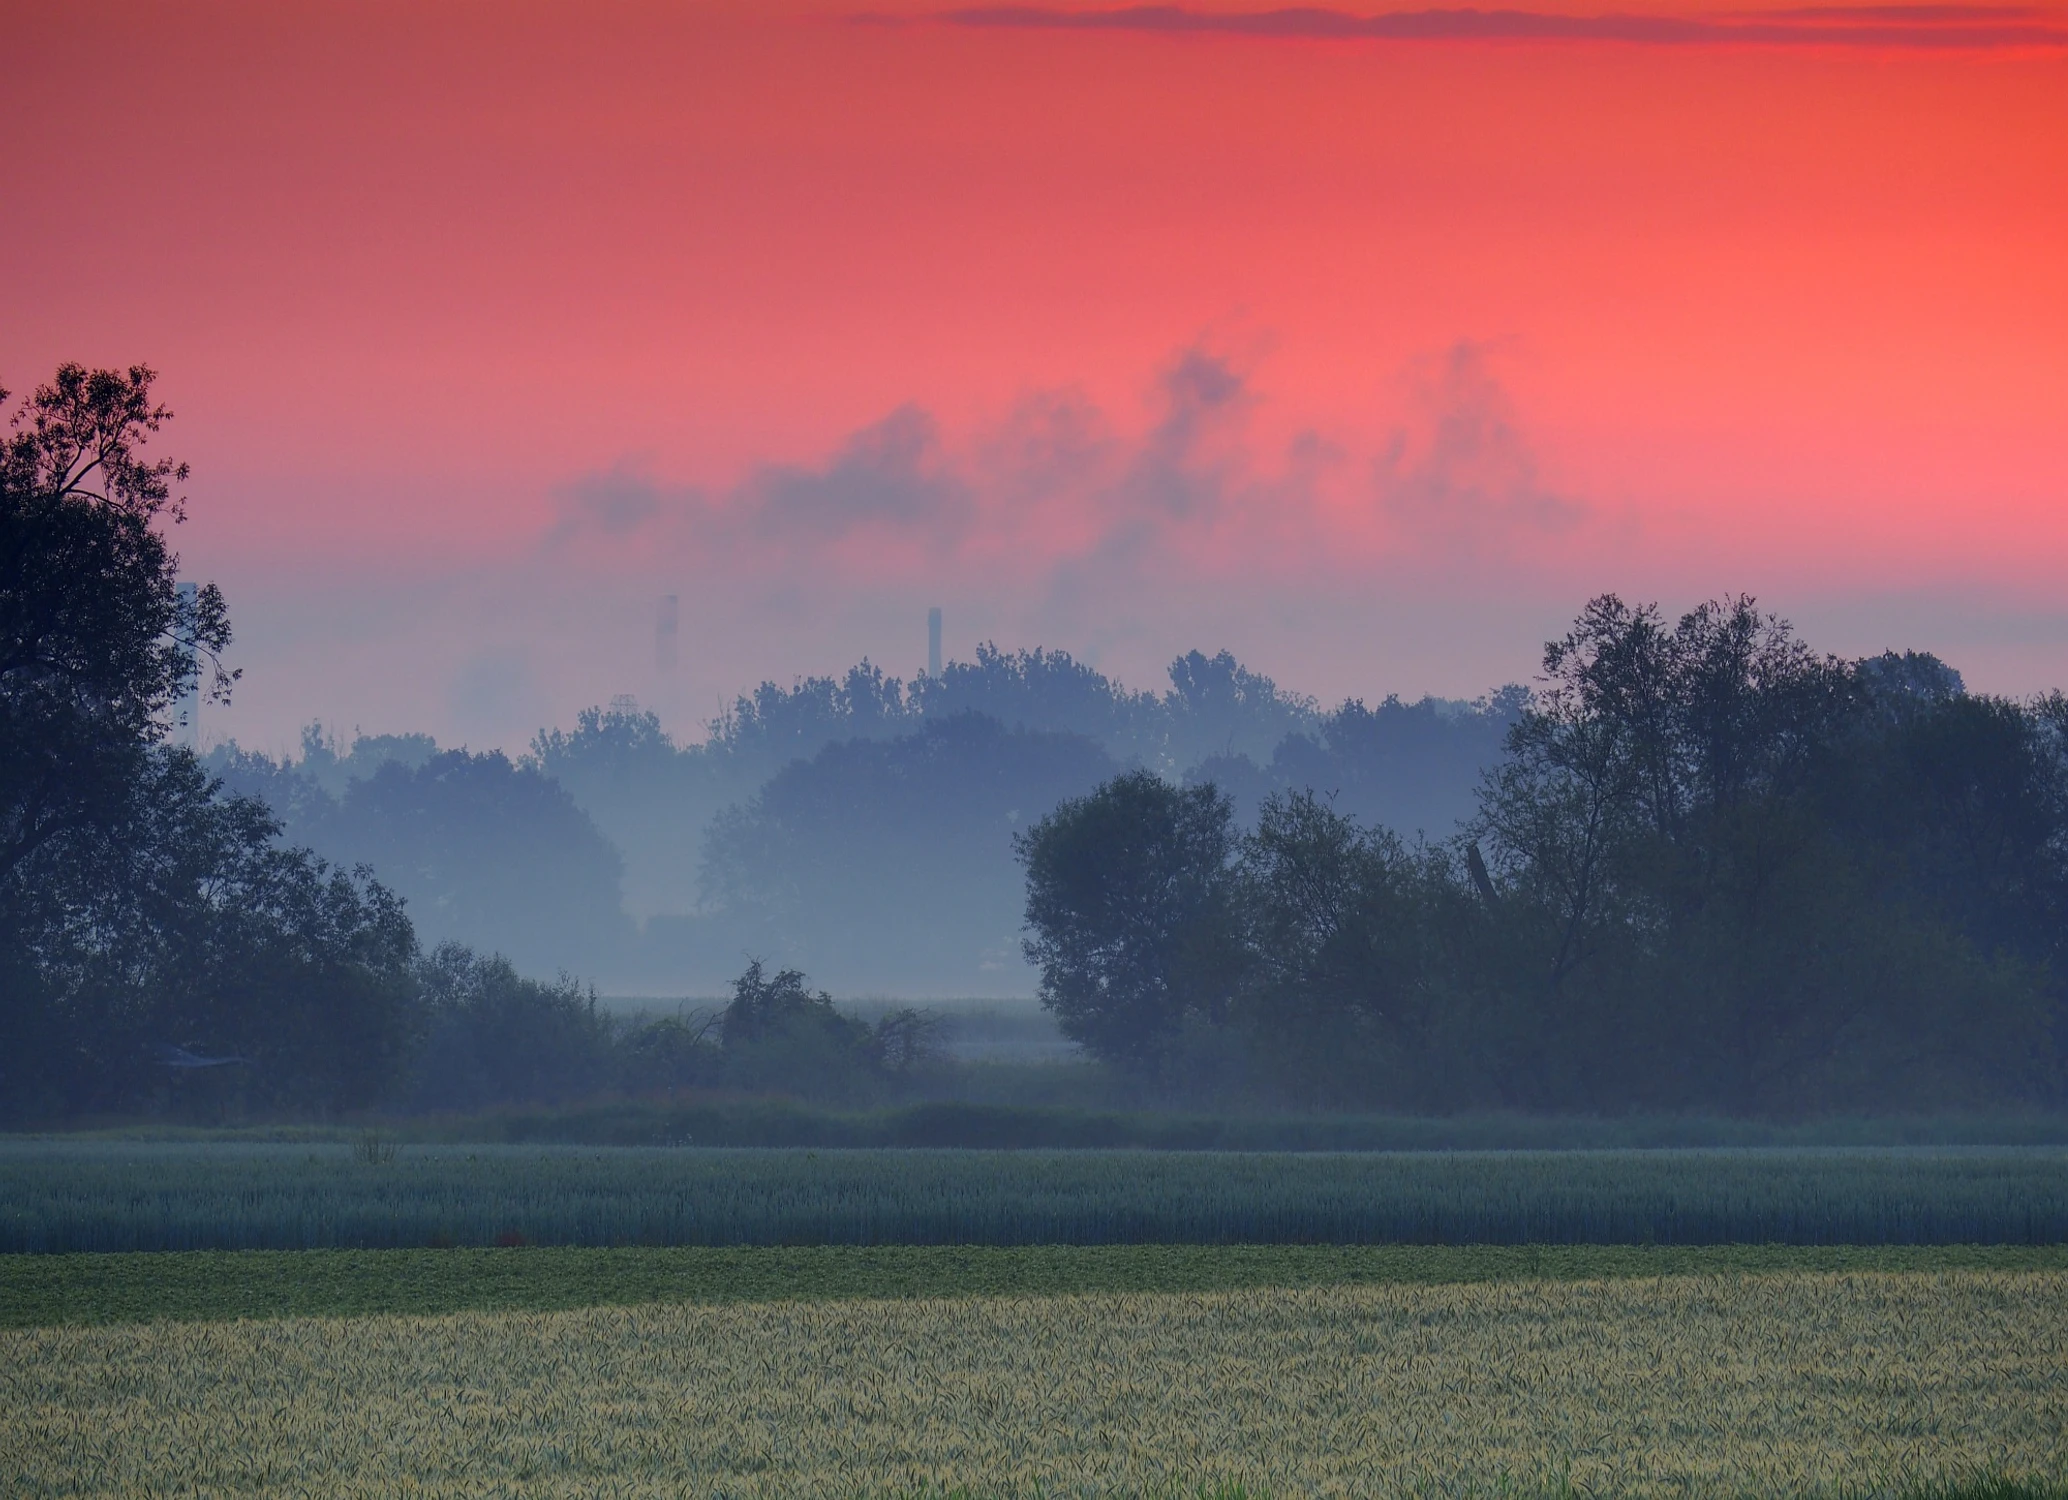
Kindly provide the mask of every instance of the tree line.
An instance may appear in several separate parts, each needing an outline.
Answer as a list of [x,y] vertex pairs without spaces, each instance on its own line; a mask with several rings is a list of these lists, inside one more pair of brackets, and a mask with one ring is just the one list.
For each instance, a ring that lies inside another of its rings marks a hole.
[[736,972],[742,950],[777,954],[852,989],[910,993],[1024,993],[1032,978],[1020,960],[1021,883],[1010,835],[1063,797],[1082,794],[1130,764],[1222,786],[1247,822],[1271,791],[1326,784],[1345,810],[1392,827],[1446,834],[1471,812],[1479,768],[1493,762],[1525,693],[1512,687],[1478,702],[1349,700],[1326,713],[1223,654],[1177,657],[1167,694],[1134,693],[1061,651],[1004,652],[984,643],[971,661],[908,685],[863,661],[844,675],[762,685],[713,722],[703,743],[680,743],[629,698],[581,711],[572,729],[541,731],[520,757],[442,748],[427,734],[354,735],[309,725],[297,755],[269,756],[220,743],[203,760],[230,791],[260,798],[281,818],[283,838],[347,867],[365,863],[410,904],[423,939],[503,952],[532,972],[571,967],[623,988],[712,987]]
[[1323,791],[1273,792],[1247,831],[1224,792],[1132,771],[1058,807],[1018,840],[1028,883],[1028,956],[1064,1029],[1098,1055],[1139,1074],[1336,1107],[1709,1110],[1753,1114],[1999,1106],[2059,1102],[2068,901],[2068,700],[2057,693],[2026,703],[1967,693],[1955,671],[1919,653],[1846,662],[1811,651],[1786,623],[1741,597],[1703,605],[1676,620],[1604,595],[1544,652],[1542,680],[1480,788],[1477,813],[1454,839],[1412,842],[1347,814]]
[[[306,746],[300,773],[232,750],[227,767],[247,788],[237,793],[167,734],[176,704],[197,687],[226,703],[237,675],[221,664],[232,637],[225,602],[213,585],[183,595],[166,530],[183,520],[185,467],[144,453],[172,413],[153,398],[151,370],[94,371],[67,364],[17,408],[0,454],[0,1120],[16,1123],[160,1109],[205,1118],[254,1113],[329,1114],[377,1105],[430,1110],[557,1102],[601,1092],[798,1087],[829,1099],[862,1099],[926,1060],[931,1032],[917,1012],[896,1009],[869,1025],[842,1014],[796,972],[749,964],[726,1005],[707,1013],[616,1018],[575,981],[526,979],[507,958],[444,942],[425,954],[403,900],[363,861],[343,866],[281,837],[288,824],[419,874],[458,849],[469,870],[443,872],[449,890],[485,903],[522,894],[493,886],[537,849],[574,844],[614,877],[616,856],[553,780],[496,755],[439,754],[425,736],[357,744],[369,774],[349,776],[320,736]],[[599,883],[563,868],[557,906],[573,925],[622,913],[580,911]],[[400,861],[390,848],[353,847],[369,828],[411,829],[415,841]]]
[[[182,593],[169,535],[184,514],[185,468],[146,452],[168,417],[149,371],[64,368],[17,406],[0,452],[0,1113],[17,1122],[152,1108],[330,1113],[378,1104],[431,1109],[706,1086],[873,1098],[924,1061],[928,1028],[911,1012],[865,1027],[804,984],[798,960],[837,951],[927,955],[941,970],[1019,942],[1065,1032],[1119,1071],[1172,1094],[1347,1108],[1705,1109],[1750,1114],[2059,1102],[2068,865],[2068,700],[1977,696],[1929,655],[1837,661],[1743,598],[1708,604],[1677,620],[1604,596],[1545,650],[1540,685],[1473,704],[1348,704],[1326,714],[1223,657],[1180,657],[1170,695],[1132,695],[1060,653],[992,651],[911,688],[870,669],[743,698],[705,747],[678,747],[632,705],[596,711],[520,760],[440,749],[425,736],[308,740],[294,766],[228,750],[205,764],[167,737],[184,693],[230,694],[228,607],[213,586]],[[630,931],[597,787],[637,788],[731,759],[762,779],[710,813],[691,925],[785,966],[749,965],[725,1005],[700,1016],[613,1018],[574,980],[541,981],[421,924],[519,913],[539,938],[523,965],[550,973],[589,933]],[[1402,786],[1449,788],[1459,831],[1387,815]],[[1178,767],[1169,746],[1220,747]]]

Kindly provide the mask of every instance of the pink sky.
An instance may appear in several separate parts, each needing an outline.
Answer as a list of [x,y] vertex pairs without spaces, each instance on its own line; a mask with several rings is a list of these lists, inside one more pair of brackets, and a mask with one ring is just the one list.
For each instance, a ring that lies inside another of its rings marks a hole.
[[[1750,589],[1832,649],[1937,648],[1982,687],[2027,693],[2068,681],[2068,10],[1879,8],[1870,19],[1649,8],[1644,29],[1545,36],[1265,35],[1242,5],[1060,26],[897,6],[889,25],[825,3],[603,6],[475,3],[13,7],[0,174],[0,381],[19,391],[63,360],[153,363],[178,417],[168,446],[195,464],[186,562],[229,590],[246,682],[209,730],[277,747],[307,718],[512,747],[586,703],[634,692],[685,732],[754,680],[836,669],[865,652],[900,673],[922,663],[926,605],[945,606],[951,655],[983,639],[1068,648],[1144,686],[1178,650],[1222,647],[1318,696],[1475,692],[1530,672],[1540,641],[1600,589],[1681,604]],[[683,596],[682,666],[654,668],[651,609],[661,592]]]

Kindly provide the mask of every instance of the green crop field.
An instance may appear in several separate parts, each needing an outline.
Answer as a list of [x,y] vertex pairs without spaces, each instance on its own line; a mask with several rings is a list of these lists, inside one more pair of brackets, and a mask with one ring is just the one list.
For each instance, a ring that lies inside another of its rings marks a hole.
[[[1269,1113],[1205,1113],[1003,1100],[1021,1095],[1123,1094],[1127,1083],[1091,1068],[972,1066],[962,1079],[975,1096],[847,1111],[781,1099],[688,1096],[669,1100],[606,1100],[549,1108],[503,1108],[472,1114],[416,1116],[386,1121],[379,1127],[396,1138],[420,1143],[536,1145],[983,1149],[1137,1149],[1253,1152],[2068,1146],[2068,1114],[2033,1111],[1825,1117],[1788,1121],[1697,1115],[1546,1116],[1506,1112],[1426,1116]],[[146,1141],[350,1142],[368,1127],[300,1123],[219,1127],[180,1126],[158,1122],[91,1132],[90,1139]]]
[[236,1496],[869,1496],[968,1492],[1004,1496],[1269,1495],[1752,1497],[1897,1495],[1959,1485],[1985,1471],[2045,1493],[2068,1471],[2068,1278],[2058,1271],[1949,1270],[1317,1286],[1214,1292],[798,1301],[0,1330],[0,1452],[10,1496]]
[[0,1490],[26,1496],[565,1496],[1200,1497],[1223,1500],[1316,1495],[1893,1500],[2068,1500],[2068,1152],[2055,1148],[1392,1153],[843,1151],[487,1146],[17,1140],[0,1145],[0,1244],[0,1331]]
[[1261,1153],[770,1151],[641,1148],[406,1147],[387,1163],[366,1162],[347,1145],[149,1144],[21,1141],[0,1146],[0,1250],[11,1252],[496,1245],[996,1244],[2053,1244],[2068,1241],[2068,1152],[2060,1148],[1265,1155]]
[[448,1313],[466,1310],[535,1312],[615,1305],[1193,1292],[1325,1286],[1855,1272],[2068,1271],[2068,1246],[1649,1246],[1050,1246],[926,1246],[563,1248],[415,1250],[219,1251],[0,1256],[0,1327],[250,1318]]

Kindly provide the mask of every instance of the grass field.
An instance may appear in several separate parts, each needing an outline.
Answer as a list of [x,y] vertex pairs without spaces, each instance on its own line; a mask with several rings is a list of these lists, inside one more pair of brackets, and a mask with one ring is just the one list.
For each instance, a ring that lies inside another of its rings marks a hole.
[[1825,1272],[2068,1271],[2068,1247],[1188,1246],[1130,1245],[1007,1247],[808,1247],[186,1252],[0,1256],[0,1327],[489,1311],[548,1311],[612,1305],[1192,1292],[1353,1285],[1457,1284],[1506,1280],[1568,1280]]
[[346,1143],[12,1142],[0,1146],[0,1243],[23,1253],[0,1255],[0,1493],[28,1496],[1141,1496],[1868,1497],[1920,1500],[2068,1500],[2068,1153],[2058,1148],[1305,1154],[404,1147],[389,1160]]
[[30,1142],[0,1145],[0,1250],[15,1252],[491,1245],[508,1238],[552,1245],[1435,1243],[1440,1244],[2057,1244],[2068,1240],[2068,1150],[1853,1150],[1273,1155],[1237,1153],[878,1151],[837,1152],[517,1147],[409,1147],[385,1165],[359,1160],[347,1146]]
[[[404,1117],[379,1123],[389,1135],[411,1143],[731,1147],[1297,1151],[1556,1150],[1884,1147],[2068,1146],[2068,1114],[2037,1112],[1841,1117],[1780,1121],[1708,1116],[1553,1116],[1500,1112],[1433,1117],[1405,1116],[1191,1113],[1176,1109],[1057,1102],[1049,1095],[1088,1092],[1139,1102],[1138,1086],[1090,1067],[1010,1067],[962,1064],[957,1081],[972,1094],[860,1110],[830,1109],[783,1099],[696,1096],[667,1100],[610,1100],[563,1107]],[[282,1124],[205,1128],[157,1121],[109,1125],[69,1137],[132,1141],[229,1141],[348,1144],[369,1126]]]
[[1853,1272],[1318,1287],[1198,1293],[759,1303],[18,1330],[0,1333],[0,1455],[14,1495],[824,1496],[969,1488],[988,1494],[1154,1494],[1232,1483],[1267,1494],[1778,1496],[1896,1493],[1988,1471],[2049,1483],[2068,1470],[2068,1276],[2058,1271]]

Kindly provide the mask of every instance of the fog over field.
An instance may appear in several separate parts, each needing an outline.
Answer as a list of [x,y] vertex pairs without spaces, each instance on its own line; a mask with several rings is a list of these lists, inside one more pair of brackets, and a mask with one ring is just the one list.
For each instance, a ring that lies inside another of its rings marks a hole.
[[1020,952],[1024,894],[1011,840],[1057,806],[1131,765],[1224,788],[1248,821],[1271,792],[1319,788],[1345,813],[1442,841],[1474,814],[1476,787],[1527,695],[1512,687],[1471,702],[1382,698],[1323,707],[1223,654],[1179,657],[1160,691],[1133,691],[1057,651],[1002,651],[984,644],[974,662],[949,661],[907,684],[864,662],[838,677],[763,684],[712,721],[703,740],[678,744],[636,700],[618,699],[536,734],[519,757],[443,749],[429,734],[349,735],[311,724],[293,754],[272,756],[221,741],[203,759],[230,790],[259,797],[283,816],[286,837],[346,866],[366,862],[407,901],[421,937],[505,953],[530,973],[572,971],[620,995],[718,994],[751,955],[802,968],[842,994],[1032,996],[1036,979]]

